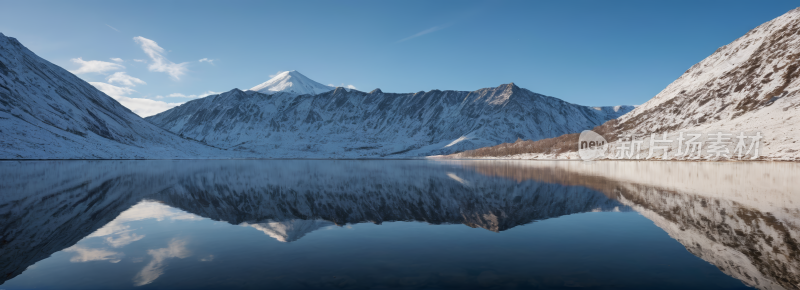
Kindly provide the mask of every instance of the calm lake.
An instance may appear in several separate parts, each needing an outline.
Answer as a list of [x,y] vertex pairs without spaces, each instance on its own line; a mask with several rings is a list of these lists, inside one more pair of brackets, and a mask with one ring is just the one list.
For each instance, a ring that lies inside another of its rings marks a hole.
[[466,289],[748,289],[800,289],[800,165],[793,163],[752,163],[512,161],[360,160],[250,160],[194,161],[0,161],[0,289]]

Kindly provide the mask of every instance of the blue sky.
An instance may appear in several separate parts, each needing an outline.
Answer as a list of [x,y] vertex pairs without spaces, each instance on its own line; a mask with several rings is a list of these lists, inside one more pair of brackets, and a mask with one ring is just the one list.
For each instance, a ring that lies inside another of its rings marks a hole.
[[267,80],[278,71],[295,70],[323,84],[352,85],[365,92],[379,87],[386,92],[414,92],[434,89],[471,90],[513,82],[532,91],[583,105],[643,104],[696,63],[753,28],[796,7],[797,1],[366,1],[158,1],[0,1],[0,32],[18,39],[38,55],[115,94],[122,103],[145,115],[211,92],[223,92],[234,88],[247,89]]

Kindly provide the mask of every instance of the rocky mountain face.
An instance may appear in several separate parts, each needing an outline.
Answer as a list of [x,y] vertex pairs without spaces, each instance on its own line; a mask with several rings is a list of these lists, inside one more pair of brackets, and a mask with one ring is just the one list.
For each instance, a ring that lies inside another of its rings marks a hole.
[[189,158],[208,155],[225,156],[226,152],[180,137],[147,122],[93,86],[65,70],[37,56],[15,39],[0,34],[0,159],[149,158]]
[[146,119],[161,128],[222,148],[255,153],[258,157],[357,157],[404,157],[443,154],[522,139],[541,139],[576,132],[593,127],[630,111],[633,107],[589,107],[577,105],[522,89],[512,83],[474,91],[434,91],[403,94],[385,93],[378,89],[368,93],[341,88],[315,95],[299,95],[285,91],[269,94],[235,89],[225,93],[191,101]]

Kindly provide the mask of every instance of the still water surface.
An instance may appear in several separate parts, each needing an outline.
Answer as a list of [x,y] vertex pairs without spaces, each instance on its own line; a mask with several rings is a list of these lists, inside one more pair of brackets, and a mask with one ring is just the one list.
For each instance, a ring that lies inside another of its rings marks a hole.
[[800,289],[800,192],[797,188],[800,166],[791,163],[584,162],[510,161],[387,161],[233,160],[229,161],[70,161],[0,162],[0,289],[429,289],[483,288],[488,289],[747,289]]

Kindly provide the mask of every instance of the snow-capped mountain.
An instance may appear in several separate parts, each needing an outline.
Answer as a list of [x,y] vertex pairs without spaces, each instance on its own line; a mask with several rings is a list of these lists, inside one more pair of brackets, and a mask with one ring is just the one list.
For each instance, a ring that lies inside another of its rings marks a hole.
[[287,91],[270,94],[235,89],[225,93],[191,101],[146,119],[162,128],[222,148],[251,152],[261,157],[326,157],[337,158],[422,156],[448,153],[513,141],[519,138],[536,140],[584,130],[599,125],[632,109],[628,106],[613,108],[595,108],[577,105],[522,89],[512,83],[493,88],[487,88],[474,91],[434,91],[401,94],[385,93],[378,89],[368,93],[341,88],[315,95],[298,95]]
[[138,158],[193,158],[199,156],[226,156],[226,152],[183,138],[157,127],[141,118],[93,86],[67,71],[37,56],[15,39],[0,34],[0,159]]
[[290,93],[300,95],[306,94],[315,95],[330,91],[335,89],[335,87],[327,86],[319,83],[308,78],[299,72],[293,70],[291,71],[285,71],[278,74],[269,80],[248,90],[271,95],[280,92]]

